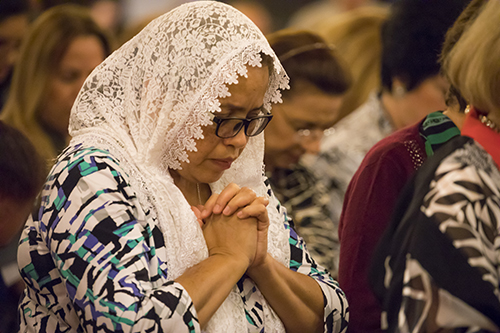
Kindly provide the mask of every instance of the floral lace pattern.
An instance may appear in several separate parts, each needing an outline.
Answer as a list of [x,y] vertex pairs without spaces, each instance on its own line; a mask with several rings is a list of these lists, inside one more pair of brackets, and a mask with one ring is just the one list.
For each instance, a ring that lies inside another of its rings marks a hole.
[[209,1],[199,1],[178,8],[154,20],[141,32],[112,55],[92,73],[85,83],[73,108],[70,123],[70,132],[73,137],[86,128],[98,127],[105,128],[118,133],[120,138],[127,138],[126,147],[138,161],[155,165],[160,159],[163,167],[178,169],[180,161],[187,161],[187,152],[196,149],[194,140],[202,137],[201,127],[211,123],[209,113],[220,111],[219,99],[229,95],[227,85],[237,83],[239,76],[246,76],[246,65],[261,67],[261,52],[270,56],[274,59],[273,69],[263,106],[269,109],[271,104],[282,101],[279,89],[287,88],[288,80],[283,69],[263,35],[250,20],[231,7]]
[[[129,176],[141,204],[158,223],[168,249],[168,276],[174,279],[190,267],[206,258],[208,253],[204,239],[195,217],[183,195],[173,182],[167,169],[179,169],[181,162],[188,161],[187,152],[196,150],[195,140],[203,138],[202,127],[211,124],[211,113],[220,111],[219,99],[229,95],[227,85],[237,83],[238,77],[247,75],[247,66],[262,66],[262,54],[268,55],[274,60],[270,70],[269,84],[263,106],[269,110],[272,103],[282,102],[280,90],[288,88],[288,77],[262,33],[248,18],[230,6],[215,1],[198,1],[180,6],[153,21],[137,35],[115,52],[93,71],[84,84],[73,107],[70,120],[71,145],[82,145],[108,150],[120,161],[120,165]],[[250,138],[242,154],[215,184],[210,184],[213,192],[220,192],[230,181],[251,188],[259,195],[268,196],[263,174],[264,136],[260,135]],[[246,325],[241,299],[234,289],[206,327],[208,332],[241,331]],[[288,234],[284,228],[282,218],[276,208],[276,199],[272,196],[268,210],[271,223],[269,230],[269,254],[289,267]],[[284,331],[283,325],[262,297],[268,327],[276,327],[273,332]]]

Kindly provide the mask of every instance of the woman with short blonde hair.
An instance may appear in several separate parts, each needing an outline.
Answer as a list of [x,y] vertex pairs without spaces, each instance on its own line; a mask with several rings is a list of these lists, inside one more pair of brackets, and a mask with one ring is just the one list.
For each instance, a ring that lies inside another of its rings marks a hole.
[[[460,87],[460,91],[469,102],[479,110],[484,111],[500,110],[500,64],[497,55],[500,55],[500,25],[495,21],[500,11],[500,2],[496,1],[490,1],[483,9],[480,15],[484,19],[476,21],[470,28],[460,39],[444,63],[447,72],[448,72],[453,85]],[[492,114],[491,117],[498,119],[496,115]]]

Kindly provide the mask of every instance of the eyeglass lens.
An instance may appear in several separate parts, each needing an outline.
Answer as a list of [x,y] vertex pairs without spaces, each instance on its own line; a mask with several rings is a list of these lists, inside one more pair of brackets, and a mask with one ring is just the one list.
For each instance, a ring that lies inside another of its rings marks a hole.
[[269,121],[267,118],[256,118],[251,120],[229,119],[221,119],[217,135],[223,138],[228,138],[236,136],[245,125],[246,122],[245,134],[248,136],[253,136],[257,135],[263,131]]

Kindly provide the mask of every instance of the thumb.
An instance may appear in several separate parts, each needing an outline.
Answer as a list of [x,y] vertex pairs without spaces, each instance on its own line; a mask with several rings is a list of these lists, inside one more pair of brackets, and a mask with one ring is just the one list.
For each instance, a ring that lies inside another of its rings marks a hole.
[[203,227],[204,223],[203,219],[202,218],[201,210],[203,209],[203,206],[199,205],[201,206],[191,206],[191,208],[195,215],[197,219],[200,226],[201,227]]

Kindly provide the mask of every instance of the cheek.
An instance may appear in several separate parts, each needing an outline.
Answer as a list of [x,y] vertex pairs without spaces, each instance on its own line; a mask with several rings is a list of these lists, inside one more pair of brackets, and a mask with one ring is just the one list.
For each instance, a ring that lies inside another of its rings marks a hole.
[[442,91],[432,90],[434,91],[429,91],[427,95],[426,93],[427,98],[428,110],[429,108],[429,113],[432,112],[439,110],[444,110],[447,108],[445,100],[445,98],[441,92]]
[[42,119],[49,125],[62,133],[66,133],[69,122],[70,112],[76,96],[72,92],[71,86],[53,80],[49,85],[47,92],[43,101],[42,101],[40,110]]
[[209,128],[203,130],[203,134],[204,138],[199,140],[195,140],[196,151],[188,152],[188,157],[191,164],[200,164],[216,149],[219,142],[218,138],[214,134],[210,133],[211,129]]
[[429,108],[431,108],[433,112],[437,110],[441,110],[446,108],[445,98],[445,94],[442,89],[436,82],[432,81],[426,81],[421,88],[421,94],[420,98],[428,104]]
[[447,108],[444,96],[441,91],[430,85],[423,85],[412,96],[410,103],[413,107],[414,122],[424,117],[428,114],[440,110],[444,110]]
[[68,104],[72,104],[74,102],[74,98],[72,98],[72,92],[71,86],[63,83],[58,80],[52,80],[52,82],[50,83],[47,95],[48,96],[47,100],[45,104],[48,109],[57,110],[61,112],[68,107]]

